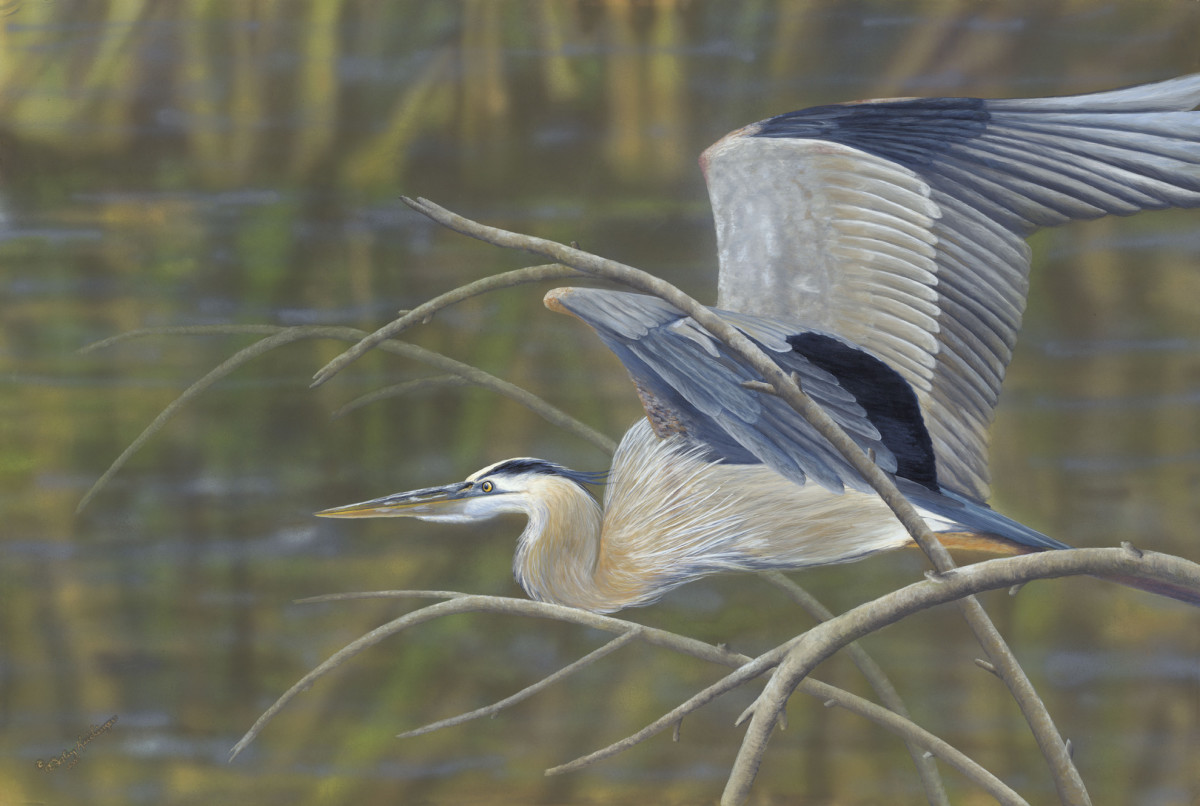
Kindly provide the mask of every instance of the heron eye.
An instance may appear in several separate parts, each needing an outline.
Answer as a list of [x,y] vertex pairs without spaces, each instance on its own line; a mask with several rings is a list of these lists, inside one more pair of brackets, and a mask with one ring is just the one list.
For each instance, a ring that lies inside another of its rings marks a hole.
[[481,485],[481,490],[485,493],[489,493],[493,491],[494,487],[491,481],[484,481]]

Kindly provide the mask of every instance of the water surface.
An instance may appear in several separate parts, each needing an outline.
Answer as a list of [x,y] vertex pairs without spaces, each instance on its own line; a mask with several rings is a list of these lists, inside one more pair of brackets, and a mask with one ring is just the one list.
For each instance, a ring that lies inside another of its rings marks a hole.
[[[246,336],[153,336],[80,356],[82,345],[136,328],[232,324],[331,324],[371,330],[440,291],[530,260],[440,230],[401,204],[399,194],[421,195],[488,223],[566,241],[652,271],[708,301],[715,295],[714,237],[696,155],[726,131],[772,114],[817,103],[896,95],[1036,95],[1101,90],[1200,70],[1195,3],[654,2],[159,4],[12,3],[0,20],[0,300],[0,783],[0,803],[707,803],[716,800],[742,732],[730,726],[753,692],[736,692],[685,721],[678,745],[662,736],[588,771],[547,780],[541,771],[637,730],[721,672],[637,645],[494,720],[402,741],[394,733],[499,699],[598,646],[603,637],[577,628],[473,615],[430,625],[372,650],[303,695],[232,765],[226,752],[277,694],[346,642],[406,609],[390,602],[295,605],[293,599],[335,591],[424,588],[518,595],[509,568],[519,519],[471,529],[394,521],[330,523],[310,517],[315,509],[458,478],[501,457],[535,455],[583,469],[602,469],[608,457],[508,400],[482,390],[446,389],[373,404],[331,421],[330,413],[367,391],[436,372],[394,356],[370,355],[315,391],[307,379],[345,345],[327,339],[290,344],[238,370],[176,415],[78,516],[74,508],[111,461],[188,385],[253,340]],[[1196,558],[1200,508],[1200,256],[1194,211],[1085,224],[1039,234],[1027,322],[993,433],[996,507],[1076,546],[1136,545]],[[1200,620],[1188,609],[1089,580],[1066,580],[984,598],[1059,722],[1098,803],[1180,804],[1200,797]],[[613,438],[640,414],[623,369],[586,330],[541,308],[542,286],[504,291],[445,312],[409,338],[529,388]],[[1053,798],[1045,766],[1002,687],[971,663],[980,651],[950,609],[913,618],[867,641],[920,722],[987,765],[1036,803]],[[923,802],[904,748],[868,723],[797,696],[761,770],[756,803]],[[755,653],[803,629],[809,621],[761,581],[735,576],[692,584],[630,618]],[[921,558],[902,553],[796,576],[834,609],[844,609],[921,576]],[[70,769],[36,769],[114,715]],[[817,670],[821,680],[864,691],[851,665],[836,658]],[[980,793],[948,771],[954,802],[983,802]]]

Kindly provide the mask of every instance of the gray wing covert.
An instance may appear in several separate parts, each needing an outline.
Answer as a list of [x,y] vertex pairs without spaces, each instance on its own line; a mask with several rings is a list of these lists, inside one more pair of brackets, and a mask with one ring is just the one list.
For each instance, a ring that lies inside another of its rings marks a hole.
[[[867,491],[868,485],[815,429],[780,399],[742,387],[743,382],[762,379],[740,357],[668,303],[656,298],[626,292],[571,288],[554,290],[547,295],[547,306],[573,314],[592,327],[628,369],[647,404],[647,414],[657,431],[681,434],[717,459],[732,463],[764,463],[801,485],[810,479],[838,493],[846,486]],[[805,334],[789,324],[765,318],[719,312],[767,351],[789,372],[796,372],[805,391],[843,427],[859,447],[874,454],[879,465],[890,472],[902,474],[930,487],[934,485],[933,454],[913,394],[905,381],[885,364],[839,339],[817,334]],[[867,388],[882,390],[888,400],[906,391],[912,403],[906,411],[880,408],[876,399],[862,401],[857,395]],[[844,378],[863,385],[859,390],[848,388]],[[868,364],[847,367],[846,359]]]

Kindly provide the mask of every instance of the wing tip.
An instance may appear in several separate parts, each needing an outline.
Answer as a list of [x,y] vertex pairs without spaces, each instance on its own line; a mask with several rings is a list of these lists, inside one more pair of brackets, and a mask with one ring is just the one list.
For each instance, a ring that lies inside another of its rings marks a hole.
[[1189,111],[1200,105],[1200,73],[1192,73],[1166,79],[1115,89],[1064,96],[1056,96],[1028,99],[994,99],[986,102],[989,109],[998,110],[1007,107],[1013,109],[1039,107],[1049,110],[1064,110],[1116,112],[1148,112]]

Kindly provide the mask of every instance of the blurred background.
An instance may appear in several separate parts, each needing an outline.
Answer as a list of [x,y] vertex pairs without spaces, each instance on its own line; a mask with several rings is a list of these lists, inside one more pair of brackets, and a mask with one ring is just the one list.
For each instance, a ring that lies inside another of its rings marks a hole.
[[[637,730],[722,672],[636,644],[496,719],[403,741],[394,733],[501,698],[600,645],[604,637],[577,628],[481,616],[452,618],[375,647],[301,696],[231,765],[226,752],[275,696],[343,644],[406,610],[406,603],[292,604],[297,597],[343,591],[425,587],[518,596],[509,567],[520,518],[471,529],[403,521],[317,522],[313,510],[457,478],[502,457],[533,455],[589,470],[605,468],[608,456],[489,391],[456,389],[376,403],[334,420],[331,412],[366,391],[435,372],[393,356],[370,354],[316,391],[308,379],[345,344],[310,340],[275,351],[236,372],[177,415],[79,515],[78,501],[116,456],[182,390],[253,338],[226,336],[144,338],[80,356],[83,345],[135,328],[208,324],[338,324],[373,330],[402,310],[469,280],[536,261],[441,231],[400,203],[399,194],[421,195],[488,223],[580,245],[663,276],[704,300],[715,299],[715,242],[697,154],[725,132],[773,114],[821,103],[894,95],[1038,96],[1102,90],[1200,71],[1200,3],[1042,0],[1016,2],[546,1],[157,3],[141,0],[5,0],[0,10],[0,804],[715,803],[743,732],[731,725],[757,689],[735,692],[685,721],[678,744],[663,735],[585,772],[547,779],[541,771]],[[1030,310],[993,433],[994,506],[1048,534],[1080,546],[1136,545],[1200,559],[1200,213],[1180,211],[1089,223],[1037,234]],[[1200,615],[1180,605],[1084,578],[983,598],[1053,712],[1098,803],[1189,804],[1200,798]],[[615,439],[641,414],[624,370],[584,327],[542,309],[544,286],[516,288],[459,305],[406,337],[529,388]],[[952,608],[914,617],[866,641],[919,720],[1039,803],[1054,799],[1044,764],[1003,686],[971,662],[980,653]],[[898,740],[856,717],[797,696],[760,772],[755,804],[923,803],[911,762]],[[629,617],[754,654],[805,628],[810,620],[752,575],[698,581]],[[904,552],[794,576],[837,611],[921,577],[923,558]],[[113,729],[92,739],[74,768],[36,768],[114,715]],[[815,676],[865,694],[855,669],[836,657]],[[953,801],[989,801],[948,769]]]

